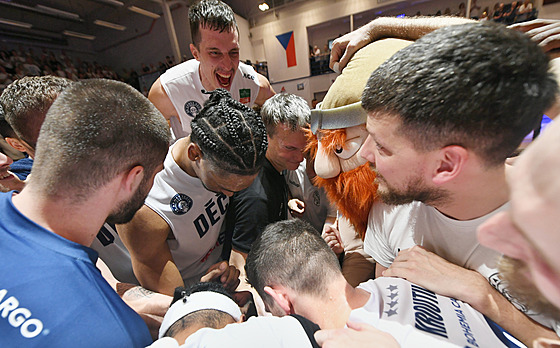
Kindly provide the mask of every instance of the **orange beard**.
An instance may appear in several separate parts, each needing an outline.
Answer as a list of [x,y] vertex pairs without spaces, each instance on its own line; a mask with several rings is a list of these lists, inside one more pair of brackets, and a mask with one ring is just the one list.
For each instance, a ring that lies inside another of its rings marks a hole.
[[343,216],[347,218],[354,227],[363,241],[367,226],[369,212],[376,197],[377,185],[374,184],[375,174],[371,169],[369,162],[348,172],[342,172],[337,177],[330,179],[324,179],[317,176],[314,181],[318,186],[324,188],[330,201],[336,204],[339,211]]

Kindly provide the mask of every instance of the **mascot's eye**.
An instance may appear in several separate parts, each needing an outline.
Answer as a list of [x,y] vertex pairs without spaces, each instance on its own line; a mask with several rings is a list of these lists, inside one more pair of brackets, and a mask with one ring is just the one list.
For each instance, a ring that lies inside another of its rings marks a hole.
[[339,158],[343,159],[347,159],[351,157],[357,153],[361,146],[363,142],[364,138],[362,137],[356,137],[346,141],[344,147],[337,147],[334,152]]

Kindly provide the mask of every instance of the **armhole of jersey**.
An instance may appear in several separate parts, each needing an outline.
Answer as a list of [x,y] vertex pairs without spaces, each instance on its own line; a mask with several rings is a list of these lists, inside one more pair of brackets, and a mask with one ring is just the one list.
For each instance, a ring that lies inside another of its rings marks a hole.
[[319,330],[320,330],[320,328],[317,324],[302,316],[295,314],[290,314],[290,316],[291,316],[298,320],[303,328],[313,348],[320,348],[320,347],[314,337],[314,333]]
[[516,348],[525,347],[525,345],[504,329],[499,325],[490,319],[488,317],[484,316],[489,326],[496,336],[506,347],[511,348]]

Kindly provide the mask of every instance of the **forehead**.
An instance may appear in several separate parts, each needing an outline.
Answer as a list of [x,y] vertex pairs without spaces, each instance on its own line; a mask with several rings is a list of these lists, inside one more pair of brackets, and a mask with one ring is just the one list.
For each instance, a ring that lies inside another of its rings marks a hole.
[[201,41],[200,43],[201,49],[204,48],[208,49],[215,48],[227,51],[234,49],[239,49],[239,41],[237,29],[235,27],[230,30],[225,30],[221,32],[219,30],[215,30],[205,27],[204,28],[201,24],[200,28]]
[[276,131],[269,141],[274,142],[278,142],[279,144],[292,146],[299,147],[303,147],[306,145],[307,141],[306,135],[304,131],[300,129],[293,131],[289,125],[283,124],[278,124],[276,127]]
[[225,189],[229,191],[236,192],[244,189],[250,185],[258,174],[258,173],[251,175],[240,175],[222,172],[222,174],[217,171],[212,173],[213,180],[220,188]]

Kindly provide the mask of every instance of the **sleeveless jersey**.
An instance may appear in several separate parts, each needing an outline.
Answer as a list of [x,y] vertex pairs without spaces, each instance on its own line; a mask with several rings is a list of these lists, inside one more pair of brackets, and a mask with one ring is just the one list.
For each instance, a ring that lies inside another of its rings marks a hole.
[[[190,124],[192,120],[202,108],[209,95],[200,92],[205,89],[202,85],[199,70],[200,62],[195,59],[192,59],[168,69],[160,78],[161,84],[176,110],[180,123],[173,116],[170,121],[172,130],[176,139],[188,136],[191,132]],[[254,104],[259,92],[258,78],[256,73],[252,67],[240,62],[231,85],[230,92],[233,98],[250,107]]]
[[173,144],[170,148],[164,163],[164,169],[155,176],[153,186],[146,199],[145,204],[163,218],[171,229],[174,239],[168,239],[168,244],[174,261],[186,285],[199,281],[211,265],[219,262],[225,236],[225,232],[222,228],[229,200],[224,194],[212,192],[206,189],[198,178],[192,177],[181,169],[172,157]]

